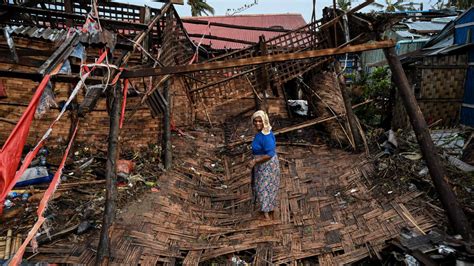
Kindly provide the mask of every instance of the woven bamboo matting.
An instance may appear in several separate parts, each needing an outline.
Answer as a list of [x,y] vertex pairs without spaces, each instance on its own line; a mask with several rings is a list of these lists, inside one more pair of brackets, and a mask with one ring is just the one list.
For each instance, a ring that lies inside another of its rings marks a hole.
[[[422,213],[420,208],[413,210],[410,203],[421,193],[411,192],[390,201],[385,198],[376,199],[371,196],[364,177],[370,170],[363,157],[327,147],[315,148],[284,146],[278,146],[282,173],[279,195],[279,206],[274,213],[274,219],[269,221],[259,218],[251,203],[249,170],[245,168],[250,156],[250,151],[234,152],[232,156],[217,153],[222,149],[222,138],[206,132],[191,132],[195,140],[181,138],[173,140],[175,161],[174,169],[162,177],[159,192],[149,192],[141,200],[133,203],[117,219],[112,235],[112,253],[111,262],[121,264],[140,264],[145,265],[166,264],[171,265],[180,260],[186,265],[194,265],[219,256],[246,250],[256,253],[253,262],[258,265],[290,263],[305,258],[317,256],[320,265],[334,265],[354,262],[369,256],[376,256],[385,245],[385,241],[398,235],[402,227],[426,230],[435,224]],[[84,244],[73,246],[67,243],[40,247],[40,254],[33,259],[57,263],[93,264],[98,240],[96,239]]]

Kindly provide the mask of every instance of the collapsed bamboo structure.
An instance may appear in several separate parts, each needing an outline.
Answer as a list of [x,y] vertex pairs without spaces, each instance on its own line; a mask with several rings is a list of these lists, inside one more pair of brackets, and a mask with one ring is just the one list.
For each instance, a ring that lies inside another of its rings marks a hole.
[[[162,9],[139,8],[129,5],[107,3],[123,9],[108,12],[108,17],[99,19],[106,30],[96,35],[76,33],[73,37],[66,37],[56,51],[39,65],[39,71],[30,71],[39,64],[32,58],[22,62],[29,70],[0,70],[2,76],[36,81],[61,66],[77,45],[100,46],[115,67],[109,72],[96,69],[87,80],[89,87],[75,112],[86,121],[98,107],[105,91],[110,104],[103,108],[109,112],[108,153],[106,168],[107,197],[100,240],[94,239],[88,244],[75,246],[58,256],[44,248],[45,259],[68,263],[140,263],[144,264],[161,262],[172,263],[181,258],[185,264],[194,264],[237,251],[256,249],[255,264],[286,263],[317,255],[320,264],[350,263],[372,254],[378,255],[386,240],[394,237],[404,225],[423,231],[435,226],[423,213],[412,214],[404,205],[418,196],[413,193],[390,204],[389,210],[380,207],[376,199],[366,198],[350,207],[357,209],[356,213],[350,213],[339,198],[331,196],[340,193],[350,196],[356,188],[355,198],[362,197],[369,189],[362,184],[363,172],[353,165],[363,166],[356,155],[340,152],[331,155],[328,149],[282,149],[287,153],[281,205],[276,215],[280,218],[273,224],[255,222],[249,214],[249,185],[243,168],[249,155],[242,151],[231,157],[224,157],[225,173],[223,178],[203,169],[199,161],[185,161],[183,166],[173,168],[172,159],[181,150],[172,148],[171,130],[175,119],[180,125],[189,125],[201,120],[219,124],[243,112],[263,106],[271,112],[274,107],[286,103],[284,84],[312,72],[311,88],[319,97],[318,118],[275,131],[281,134],[324,122],[331,135],[340,142],[349,142],[356,149],[362,145],[362,138],[354,127],[352,108],[339,78],[334,72],[322,74],[338,55],[376,49],[384,49],[400,91],[408,91],[408,85],[393,53],[394,42],[387,40],[368,43],[378,32],[369,21],[357,19],[359,25],[350,32],[351,39],[345,40],[338,38],[343,15],[312,22],[298,29],[281,31],[281,35],[270,39],[260,38],[259,43],[247,43],[249,47],[212,57],[191,41],[173,5],[166,3]],[[146,103],[149,117],[163,123],[154,138],[162,142],[165,169],[170,171],[160,193],[148,199],[160,208],[146,208],[139,223],[127,223],[134,220],[133,212],[125,214],[125,222],[114,223],[116,191],[116,163],[120,149],[120,135],[127,135],[119,127],[122,108],[123,88],[127,82],[143,87],[133,111],[127,119],[132,119],[141,104]],[[427,127],[416,108],[416,101],[407,93],[404,102],[409,114],[435,184],[454,227],[466,239],[471,238],[468,224],[450,189],[442,181],[444,173],[433,151],[433,146],[426,134]],[[75,8],[81,8],[85,4],[64,0],[41,9],[32,6],[2,5],[5,11],[1,18],[9,24],[21,23],[26,13],[33,24],[54,27],[73,27],[84,23],[84,16],[75,12]],[[197,139],[197,149],[202,153],[217,156],[217,143],[208,143],[210,136],[194,132]],[[53,81],[69,83],[84,80],[82,63],[71,73],[54,75]],[[26,51],[9,46],[13,58],[2,59],[4,64],[18,64],[25,57]],[[325,164],[327,159],[335,163],[327,169],[338,169],[337,173],[318,172],[307,166],[316,163]],[[350,18],[373,1],[367,1],[344,14]],[[7,238],[5,255],[11,251],[11,235]],[[234,147],[246,141],[234,140],[225,147]],[[98,248],[97,254],[90,251],[91,245]],[[157,46],[158,56],[153,53],[152,45]],[[236,25],[213,24],[225,27],[237,27]],[[132,16],[131,21],[122,21],[127,16]],[[59,5],[63,11],[52,10]],[[126,68],[133,61],[134,68]],[[111,76],[116,83],[108,83]],[[230,188],[223,193],[220,188]]]

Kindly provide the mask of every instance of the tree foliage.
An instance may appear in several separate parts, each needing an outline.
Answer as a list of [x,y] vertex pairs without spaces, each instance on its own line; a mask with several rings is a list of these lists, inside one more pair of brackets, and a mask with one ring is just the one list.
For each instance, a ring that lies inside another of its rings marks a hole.
[[411,1],[401,0],[385,0],[383,4],[378,2],[374,2],[373,5],[377,6],[384,9],[388,12],[403,11],[411,10],[415,10],[418,9],[414,6],[419,6],[417,7],[422,11],[423,7],[422,3],[416,3]]
[[210,14],[212,14],[212,16],[215,12],[214,8],[207,3],[206,0],[188,0],[187,4],[191,7],[191,15],[194,16],[201,16],[204,14],[208,16]]
[[[357,75],[351,75],[353,92],[352,98],[356,104],[368,100],[372,100],[372,102],[361,107],[356,110],[357,116],[367,125],[375,127],[379,127],[390,115],[389,110],[391,86],[391,76],[388,67],[379,67],[374,69],[371,73],[366,73],[362,72]],[[355,91],[359,91],[356,94]]]
[[469,8],[474,5],[474,1],[472,0],[437,0],[433,7],[440,10],[443,9],[451,7],[455,7],[460,10],[465,10]]
[[351,1],[349,0],[337,0],[337,4],[338,8],[344,11],[348,11],[350,9],[351,5]]

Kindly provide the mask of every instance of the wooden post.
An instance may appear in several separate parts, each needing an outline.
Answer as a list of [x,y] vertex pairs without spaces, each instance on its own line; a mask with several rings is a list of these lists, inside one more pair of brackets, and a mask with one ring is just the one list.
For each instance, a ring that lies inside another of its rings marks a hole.
[[[65,10],[63,10],[67,13],[72,14],[74,13],[73,9],[73,5],[72,0],[64,0],[64,6]],[[66,21],[66,26],[69,27],[73,27],[73,20],[71,18],[67,18]]]
[[430,135],[427,124],[420,109],[406,76],[394,47],[384,49],[385,56],[392,72],[392,77],[394,82],[398,88],[404,105],[409,117],[412,126],[417,138],[419,145],[435,187],[438,193],[442,204],[455,231],[463,236],[466,241],[471,240],[471,230],[469,223],[458,202],[448,182],[444,167],[442,165]]
[[[334,47],[337,47],[338,46],[337,35],[337,23],[334,23]],[[337,8],[336,1],[336,0],[333,0],[333,14],[335,19],[337,17],[336,6]]]
[[[263,64],[259,72],[260,80],[261,78],[261,88],[259,88],[259,92],[261,92],[262,100],[262,106],[260,106],[260,110],[263,110],[268,113],[268,105],[266,96],[266,92],[269,91],[270,83],[268,75],[268,70],[265,64]],[[268,53],[265,40],[265,36],[261,35],[260,37],[259,35],[259,51],[261,56],[266,56]]]
[[163,91],[163,96],[166,101],[165,109],[163,115],[163,140],[162,147],[164,164],[164,168],[167,170],[171,168],[172,164],[172,157],[171,134],[171,103],[170,99],[171,99],[169,91],[170,82],[168,79],[165,83]]
[[340,73],[341,69],[338,61],[336,59],[335,63],[336,79],[337,79],[336,84],[340,89],[343,100],[350,131],[354,141],[354,146],[356,151],[360,151],[364,144],[363,140],[357,125],[356,117],[353,110],[350,97],[347,91],[345,80],[343,73]]
[[108,143],[108,152],[106,166],[106,200],[102,226],[100,234],[99,246],[98,247],[95,265],[107,265],[109,261],[110,251],[110,228],[115,218],[117,193],[116,182],[116,162],[119,155],[119,132],[120,134],[119,124],[123,94],[122,90],[118,82],[114,90],[109,89],[109,93],[108,97],[110,97],[112,104],[112,109],[110,115],[110,119]]
[[[146,6],[144,8],[139,11],[143,12],[143,22],[144,24],[148,24],[150,22],[151,18],[151,11],[150,7]],[[146,49],[146,52],[149,52],[151,38],[150,37],[150,33],[148,33],[143,40],[143,42],[142,46],[145,51]],[[146,64],[149,60],[148,56],[145,55],[145,53],[142,53],[143,56],[142,61],[143,64]]]

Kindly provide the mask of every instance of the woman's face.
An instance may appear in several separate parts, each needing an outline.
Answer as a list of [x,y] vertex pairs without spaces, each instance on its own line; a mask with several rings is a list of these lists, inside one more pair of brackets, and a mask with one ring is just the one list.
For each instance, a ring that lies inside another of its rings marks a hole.
[[262,131],[263,127],[263,121],[261,117],[256,117],[253,121],[254,126],[257,131]]

